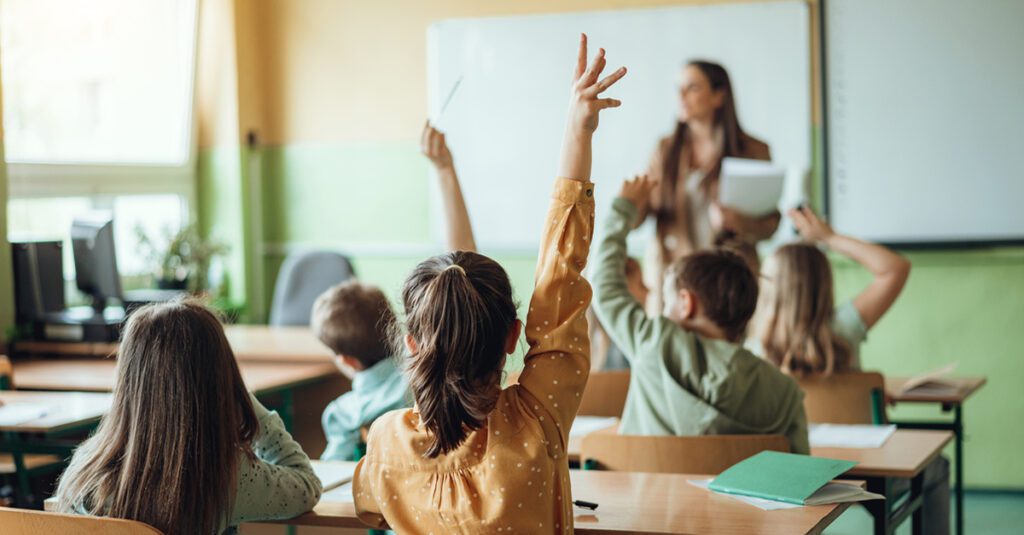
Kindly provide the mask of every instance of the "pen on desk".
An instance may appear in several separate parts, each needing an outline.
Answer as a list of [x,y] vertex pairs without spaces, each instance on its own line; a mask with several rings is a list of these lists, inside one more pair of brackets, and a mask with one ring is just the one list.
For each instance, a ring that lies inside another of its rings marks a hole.
[[597,503],[580,500],[573,500],[573,504],[579,507],[588,509],[595,510],[599,507]]

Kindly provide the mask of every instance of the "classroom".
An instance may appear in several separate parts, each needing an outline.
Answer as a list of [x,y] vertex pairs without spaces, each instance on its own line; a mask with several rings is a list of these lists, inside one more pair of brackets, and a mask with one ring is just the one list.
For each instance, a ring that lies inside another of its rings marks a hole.
[[1015,154],[1024,143],[1023,1],[1008,0],[0,0],[0,435],[0,534],[259,535],[502,533],[662,534],[1011,534],[1024,525],[1023,398],[1016,389],[1024,380],[1024,173]]

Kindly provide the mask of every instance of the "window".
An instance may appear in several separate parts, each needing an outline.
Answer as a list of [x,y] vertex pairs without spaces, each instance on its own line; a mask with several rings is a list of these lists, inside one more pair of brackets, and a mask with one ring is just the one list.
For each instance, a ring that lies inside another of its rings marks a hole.
[[[3,101],[4,141],[9,180],[8,227],[11,240],[68,239],[72,218],[95,209],[112,213],[119,266],[122,275],[143,274],[151,268],[138,251],[137,224],[157,241],[187,224],[194,193],[195,163],[194,76],[195,72],[197,0],[0,0],[0,64]],[[70,245],[66,243],[65,274],[70,280],[75,276]]]

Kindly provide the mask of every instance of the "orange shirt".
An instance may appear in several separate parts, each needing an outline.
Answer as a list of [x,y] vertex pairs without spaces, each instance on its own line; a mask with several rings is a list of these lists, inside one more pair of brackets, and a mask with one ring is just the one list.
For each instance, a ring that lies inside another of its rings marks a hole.
[[591,299],[591,286],[582,277],[593,233],[594,215],[593,183],[558,178],[541,242],[535,286],[526,325],[527,340],[530,346],[518,384],[504,388],[484,426],[472,432],[457,450],[433,459],[423,457],[429,435],[420,425],[415,409],[393,411],[376,420],[369,433],[367,453],[356,469],[353,491],[358,518],[371,525],[382,527],[386,524],[399,533],[443,534],[454,533],[572,533],[572,500],[566,452],[568,435],[588,377],[590,352],[587,324],[584,316]]

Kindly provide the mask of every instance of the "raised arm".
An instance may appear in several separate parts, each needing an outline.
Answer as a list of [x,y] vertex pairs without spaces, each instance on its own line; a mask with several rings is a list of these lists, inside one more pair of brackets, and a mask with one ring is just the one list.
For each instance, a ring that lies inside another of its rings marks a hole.
[[595,296],[594,308],[598,317],[615,343],[632,363],[637,354],[637,340],[649,339],[654,323],[645,313],[643,305],[630,290],[627,275],[627,252],[626,239],[657,183],[645,177],[637,177],[624,183],[619,196],[613,202],[611,212],[604,225],[603,233],[597,251],[593,280]]
[[476,246],[468,213],[455,169],[452,155],[446,143],[445,135],[434,128],[427,121],[421,135],[421,151],[433,164],[437,173],[446,216],[446,249],[450,251],[467,251],[476,252]]
[[575,416],[590,367],[590,346],[585,314],[591,299],[591,288],[582,276],[593,235],[594,209],[593,184],[589,182],[591,162],[591,139],[598,122],[598,112],[604,108],[618,106],[618,101],[598,98],[600,93],[624,75],[623,68],[598,82],[598,78],[604,66],[604,54],[601,50],[587,68],[586,38],[582,35],[559,173],[563,176],[557,180],[553,197],[544,227],[537,267],[535,287],[527,319],[527,340],[530,347],[519,382],[528,409],[534,411],[549,437],[560,437],[553,447],[564,448],[569,428]]
[[867,328],[871,328],[891,306],[900,294],[910,272],[910,263],[903,257],[883,246],[863,241],[837,233],[826,223],[818,218],[814,212],[808,208],[800,208],[789,211],[789,215],[800,233],[804,238],[822,243],[837,252],[852,259],[867,269],[873,276],[872,282],[853,299],[853,303]]

